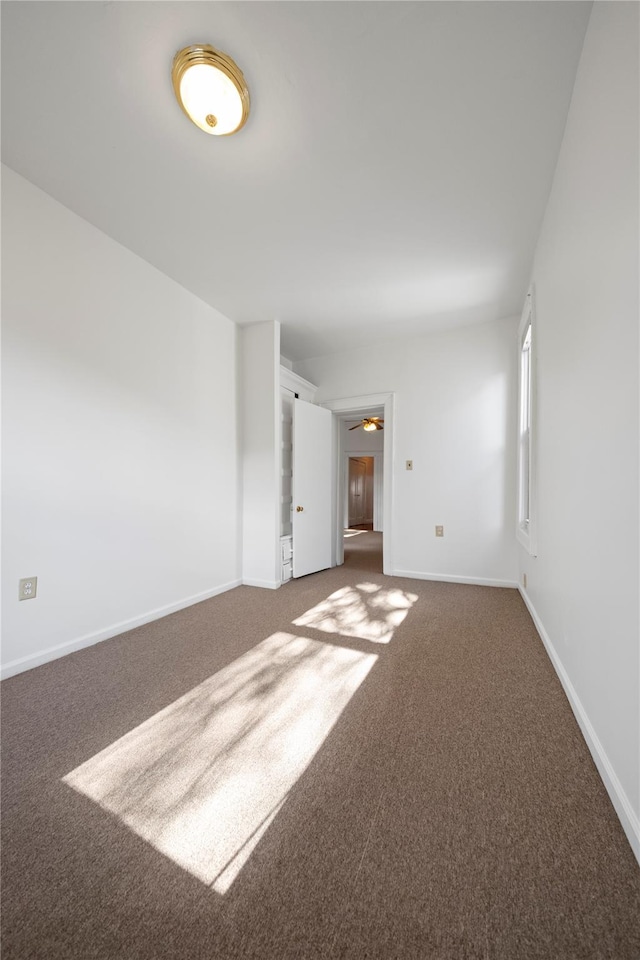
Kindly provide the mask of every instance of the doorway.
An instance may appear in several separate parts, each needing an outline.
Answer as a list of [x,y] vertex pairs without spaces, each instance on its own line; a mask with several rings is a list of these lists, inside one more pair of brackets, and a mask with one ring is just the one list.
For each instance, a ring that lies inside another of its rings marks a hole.
[[347,452],[345,474],[347,482],[344,499],[345,505],[345,528],[343,532],[343,557],[345,566],[375,573],[383,573],[383,536],[381,518],[381,501],[383,444],[379,452],[369,455]]
[[374,459],[370,456],[349,456],[348,471],[347,510],[347,528],[354,529],[373,530],[374,474]]
[[[367,457],[372,455],[368,450],[346,450],[343,421],[372,416],[379,414],[384,421],[384,449],[374,455],[374,489],[373,522],[375,532],[362,534],[382,540],[382,568],[385,575],[393,575],[392,559],[393,529],[393,465],[392,461],[394,416],[394,393],[387,393],[325,401],[319,404],[333,412],[333,456],[334,472],[333,495],[335,522],[333,532],[332,555],[332,566],[344,564],[345,528],[348,524],[348,497],[347,493],[349,456]],[[380,534],[384,526],[384,537]],[[376,484],[376,474],[380,479]]]

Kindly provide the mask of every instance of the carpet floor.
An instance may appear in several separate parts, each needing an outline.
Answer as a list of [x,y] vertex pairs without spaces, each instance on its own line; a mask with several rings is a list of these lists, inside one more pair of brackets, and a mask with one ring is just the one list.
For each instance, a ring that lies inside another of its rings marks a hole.
[[381,572],[381,535],[364,531],[345,540],[345,565],[286,584],[275,592],[245,586],[3,682],[3,747],[2,808],[2,953],[4,960],[249,960],[394,960],[637,960],[640,956],[640,872],[550,662],[517,591],[384,577]]

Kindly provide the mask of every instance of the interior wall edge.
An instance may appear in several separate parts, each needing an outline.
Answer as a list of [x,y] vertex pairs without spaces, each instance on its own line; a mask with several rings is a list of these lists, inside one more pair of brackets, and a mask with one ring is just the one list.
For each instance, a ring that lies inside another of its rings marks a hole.
[[0,679],[4,680],[10,677],[42,665],[121,634],[223,593],[242,585],[242,580],[231,581],[132,618],[67,642],[9,662],[0,666]]
[[562,686],[598,771],[635,856],[640,865],[640,822],[612,765],[603,746],[551,640],[529,596],[522,586],[518,584],[518,588]]

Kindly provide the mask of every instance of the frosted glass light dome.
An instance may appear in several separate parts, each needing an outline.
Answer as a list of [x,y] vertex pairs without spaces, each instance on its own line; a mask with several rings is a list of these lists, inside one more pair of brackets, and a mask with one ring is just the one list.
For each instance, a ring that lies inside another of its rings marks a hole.
[[247,120],[250,105],[248,89],[241,71],[231,58],[208,45],[193,45],[183,49],[176,54],[173,64],[172,77],[175,94],[182,109],[197,126],[206,133],[218,136],[228,135],[240,129]]

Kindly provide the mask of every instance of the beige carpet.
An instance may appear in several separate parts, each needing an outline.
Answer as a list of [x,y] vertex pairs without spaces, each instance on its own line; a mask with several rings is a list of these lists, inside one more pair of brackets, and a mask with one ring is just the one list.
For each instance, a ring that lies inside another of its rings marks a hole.
[[292,582],[275,592],[243,587],[3,683],[3,913],[3,959],[154,960],[359,958],[424,958],[428,960],[636,960],[640,955],[640,873],[540,640],[516,591],[388,578],[381,575],[380,534],[363,533],[346,540],[346,566]]
[[378,573],[382,573],[383,568],[382,557],[382,533],[367,532],[357,528],[353,528],[345,532],[344,540],[345,558],[345,566],[349,569],[360,569]]

